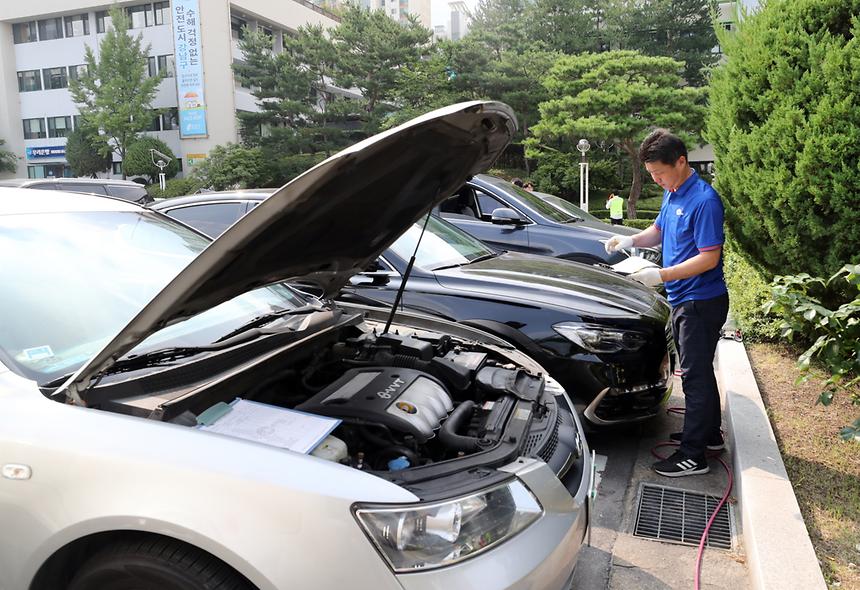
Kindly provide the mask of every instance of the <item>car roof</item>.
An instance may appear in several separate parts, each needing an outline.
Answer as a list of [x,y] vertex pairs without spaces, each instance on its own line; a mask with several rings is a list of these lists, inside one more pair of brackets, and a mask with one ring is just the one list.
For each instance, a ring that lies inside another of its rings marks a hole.
[[263,201],[274,193],[278,189],[272,188],[263,188],[261,189],[249,189],[225,191],[216,191],[158,200],[150,205],[150,208],[157,210],[166,209],[170,209],[181,206],[220,201],[241,200]]
[[74,184],[96,184],[109,185],[142,186],[138,183],[129,180],[115,179],[89,178],[72,178],[61,177],[57,178],[17,178],[0,180],[0,187],[26,187],[35,184],[63,183]]
[[49,190],[31,190],[24,188],[4,187],[0,186],[0,216],[25,214],[69,212],[102,211],[143,211],[140,206],[120,198],[82,193],[76,193],[71,197],[69,192]]

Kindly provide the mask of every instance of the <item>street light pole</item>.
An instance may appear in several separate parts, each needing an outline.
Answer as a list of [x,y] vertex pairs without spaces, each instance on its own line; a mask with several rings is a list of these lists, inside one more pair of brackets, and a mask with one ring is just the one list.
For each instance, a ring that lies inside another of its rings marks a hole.
[[[163,194],[166,188],[166,175],[164,170],[172,159],[156,149],[149,149],[153,163],[159,170],[159,186]],[[156,156],[158,156],[159,160],[155,160]]]
[[577,150],[581,152],[580,173],[580,208],[587,212],[588,211],[589,193],[589,171],[586,153],[591,147],[589,142],[584,138],[579,140],[576,146]]

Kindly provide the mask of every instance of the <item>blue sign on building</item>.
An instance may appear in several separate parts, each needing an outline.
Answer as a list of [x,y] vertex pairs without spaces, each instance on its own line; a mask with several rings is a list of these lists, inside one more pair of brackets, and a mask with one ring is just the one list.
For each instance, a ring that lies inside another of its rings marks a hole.
[[207,136],[206,109],[204,90],[200,33],[199,0],[173,0],[172,11],[175,51],[176,78],[178,102],[180,138]]
[[66,151],[64,144],[59,146],[50,146],[30,147],[26,147],[26,158],[29,160],[44,158],[64,158]]

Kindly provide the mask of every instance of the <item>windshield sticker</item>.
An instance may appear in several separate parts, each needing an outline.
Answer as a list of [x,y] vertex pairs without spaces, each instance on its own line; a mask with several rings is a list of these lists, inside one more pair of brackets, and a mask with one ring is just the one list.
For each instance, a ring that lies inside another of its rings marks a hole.
[[54,355],[50,345],[44,345],[42,346],[36,347],[23,350],[22,352],[26,359],[30,361],[35,361],[55,356]]

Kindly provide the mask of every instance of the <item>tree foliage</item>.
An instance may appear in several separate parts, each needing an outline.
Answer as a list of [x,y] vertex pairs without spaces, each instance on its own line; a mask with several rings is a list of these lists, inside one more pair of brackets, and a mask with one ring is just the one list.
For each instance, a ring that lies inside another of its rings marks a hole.
[[719,55],[712,50],[718,43],[713,23],[717,10],[717,2],[713,0],[652,0],[644,3],[639,0],[614,0],[608,16],[609,26],[613,47],[617,48],[637,50],[646,55],[671,57],[684,63],[683,77],[690,85],[701,86],[706,83],[707,70],[717,62]]
[[202,162],[194,166],[194,175],[202,181],[203,185],[214,190],[253,188],[266,186],[267,180],[265,159],[261,147],[249,147],[238,144],[217,145]]
[[17,168],[18,157],[12,152],[3,148],[5,145],[5,140],[0,139],[0,172],[8,172],[12,173],[16,172]]
[[80,177],[89,176],[95,178],[99,173],[110,169],[112,162],[111,153],[99,152],[99,146],[102,142],[96,137],[96,133],[85,127],[80,126],[68,134],[65,148],[66,152],[66,159],[74,175]]
[[728,61],[714,72],[711,84],[710,105],[706,137],[714,145],[716,160],[716,185],[726,205],[726,224],[755,264],[770,275],[805,272],[817,276],[827,276],[846,263],[857,262],[860,251],[860,211],[855,202],[860,190],[860,111],[857,107],[857,89],[860,85],[860,0],[773,0],[745,19],[736,34],[724,34],[720,40]]
[[172,158],[164,170],[167,179],[175,177],[179,171],[179,162],[170,148],[161,140],[155,137],[144,135],[137,138],[128,148],[123,163],[123,169],[126,176],[146,176],[150,183],[158,182],[160,169],[154,164],[150,150],[154,149]]
[[551,98],[540,104],[540,122],[532,129],[534,136],[528,142],[530,156],[539,159],[547,152],[567,152],[574,167],[580,158],[574,147],[581,136],[587,138],[605,152],[614,149],[625,155],[630,164],[631,186],[628,202],[628,217],[634,219],[642,185],[638,146],[646,134],[655,127],[667,127],[682,136],[694,137],[700,132],[705,113],[703,90],[683,85],[680,75],[681,63],[670,58],[645,56],[633,51],[614,51],[603,53],[561,57],[542,81]]
[[99,151],[104,154],[115,152],[121,160],[125,159],[126,150],[136,138],[151,122],[154,115],[151,104],[164,73],[151,77],[147,77],[147,62],[150,46],[142,47],[142,34],[134,37],[128,34],[129,20],[124,11],[114,5],[110,12],[112,25],[99,44],[99,55],[97,60],[91,47],[87,45],[85,56],[86,72],[70,82],[69,90],[83,118],[101,134],[92,136],[99,141]]

